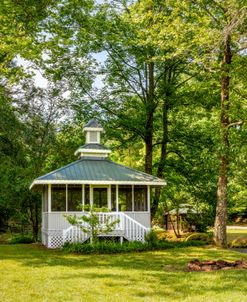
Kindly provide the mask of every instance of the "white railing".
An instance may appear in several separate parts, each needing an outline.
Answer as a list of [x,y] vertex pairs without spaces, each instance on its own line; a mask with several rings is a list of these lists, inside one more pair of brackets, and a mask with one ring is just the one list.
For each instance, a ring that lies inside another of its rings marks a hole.
[[124,213],[121,213],[122,217],[122,222],[125,235],[124,237],[128,240],[131,241],[139,241],[144,242],[146,233],[149,231],[149,228],[144,227],[144,226],[135,220]]
[[[114,227],[112,234],[119,237],[119,231],[122,231],[121,236],[126,238],[129,241],[138,241],[145,242],[145,234],[150,230],[135,220],[124,213],[108,213],[102,212],[97,214],[99,219],[99,222],[103,225],[107,223],[112,222],[119,220]],[[71,226],[63,231],[63,243],[67,242],[75,242],[77,241],[82,242],[86,241],[89,237],[89,235],[85,233],[77,226]],[[82,215],[89,215],[87,212]],[[85,221],[82,223],[86,225]]]
[[79,227],[75,226],[70,226],[68,229],[64,230],[63,231],[63,243],[68,242],[82,242],[86,241],[89,237],[87,234],[82,231]]

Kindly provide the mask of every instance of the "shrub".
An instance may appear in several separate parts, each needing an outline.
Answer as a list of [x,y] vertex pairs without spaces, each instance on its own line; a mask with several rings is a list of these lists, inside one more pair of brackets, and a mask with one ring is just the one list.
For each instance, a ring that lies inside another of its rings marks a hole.
[[209,235],[205,233],[195,233],[190,235],[186,238],[185,242],[194,241],[200,241],[208,244],[211,243],[211,239]]
[[143,243],[138,241],[130,242],[125,242],[121,245],[120,243],[116,242],[112,242],[100,241],[102,242],[97,242],[93,244],[76,242],[77,243],[70,243],[68,242],[63,245],[63,249],[65,252],[83,254],[110,254],[119,253],[134,252],[138,252],[154,250],[160,250],[172,248],[178,248],[192,246],[200,246],[204,244],[204,242],[195,241],[185,242],[171,242],[161,241],[156,243],[155,246],[148,243]]
[[159,241],[162,241],[167,239],[169,235],[168,234],[167,232],[163,230],[159,230],[158,233],[156,230],[157,237]]
[[157,234],[154,230],[150,230],[145,236],[145,240],[148,245],[152,246],[156,246],[158,242],[158,238]]
[[238,238],[234,240],[229,243],[229,246],[233,248],[247,248],[247,238]]
[[13,237],[12,237],[9,243],[12,244],[20,244],[18,243],[29,244],[34,242],[34,241],[32,237],[28,235],[18,235]]

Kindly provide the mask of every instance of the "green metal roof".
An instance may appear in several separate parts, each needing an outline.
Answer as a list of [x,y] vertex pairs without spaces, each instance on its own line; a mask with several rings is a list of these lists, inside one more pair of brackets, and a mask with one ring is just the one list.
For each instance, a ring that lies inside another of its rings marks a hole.
[[31,186],[53,183],[60,184],[71,183],[78,184],[82,183],[87,184],[132,184],[155,185],[159,185],[161,186],[166,184],[165,181],[156,177],[137,170],[132,169],[119,164],[115,163],[108,159],[102,158],[86,157],[81,158],[81,159],[42,176],[34,180]]
[[108,150],[110,149],[104,146],[104,145],[96,143],[90,143],[86,144],[82,146],[81,146],[77,149],[91,149],[104,150]]
[[101,125],[96,118],[92,119],[84,126],[84,128],[88,127],[93,128],[101,128],[102,126]]

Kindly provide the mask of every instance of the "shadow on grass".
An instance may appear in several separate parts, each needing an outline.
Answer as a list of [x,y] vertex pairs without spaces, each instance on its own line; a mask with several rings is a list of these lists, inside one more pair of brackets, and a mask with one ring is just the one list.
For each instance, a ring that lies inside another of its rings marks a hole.
[[233,260],[243,258],[247,261],[247,255],[241,255],[237,252],[227,250],[223,250],[212,247],[197,247],[177,248],[160,251],[137,252],[114,254],[105,254],[101,255],[97,254],[86,255],[68,254],[60,250],[52,250],[36,244],[24,245],[19,244],[17,245],[0,245],[0,259],[11,260],[15,260],[23,265],[30,266],[60,266],[77,267],[80,269],[92,267],[103,267],[107,266],[112,267],[118,267],[122,269],[132,269],[158,271],[164,270],[171,271],[176,271],[183,270],[188,262],[194,259],[209,259],[218,260],[216,259]]
[[[173,301],[181,300],[187,297],[197,297],[203,294],[203,297],[217,294],[225,294],[226,297],[230,296],[232,292],[241,293],[246,291],[247,271],[234,270],[230,271],[220,271],[207,273],[203,272],[186,272],[185,267],[189,261],[196,258],[201,259],[216,259],[233,260],[240,259],[239,253],[213,248],[192,247],[149,252],[106,255],[76,255],[66,254],[59,250],[49,250],[41,246],[35,245],[2,245],[0,248],[0,260],[5,261],[14,261],[27,269],[31,267],[36,268],[59,269],[60,267],[69,269],[62,269],[56,276],[56,282],[63,284],[66,282],[81,282],[83,285],[83,280],[90,280],[93,286],[99,284],[108,290],[114,289],[121,292],[123,290],[128,292],[129,297],[142,300],[149,298],[153,301],[165,301],[165,297],[169,297]],[[247,261],[247,254],[242,257]]]

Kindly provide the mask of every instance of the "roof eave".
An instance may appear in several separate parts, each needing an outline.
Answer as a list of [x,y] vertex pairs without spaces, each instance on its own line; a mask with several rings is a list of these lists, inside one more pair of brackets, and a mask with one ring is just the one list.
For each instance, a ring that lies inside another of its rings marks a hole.
[[99,149],[84,149],[80,148],[76,150],[74,154],[75,154],[76,157],[79,153],[93,153],[98,154],[96,153],[103,154],[110,154],[111,152],[111,150]]
[[163,186],[167,185],[166,181],[117,181],[111,180],[111,181],[91,180],[34,180],[30,186],[30,189],[37,185],[60,184],[79,184],[98,185],[142,185],[159,186]]

